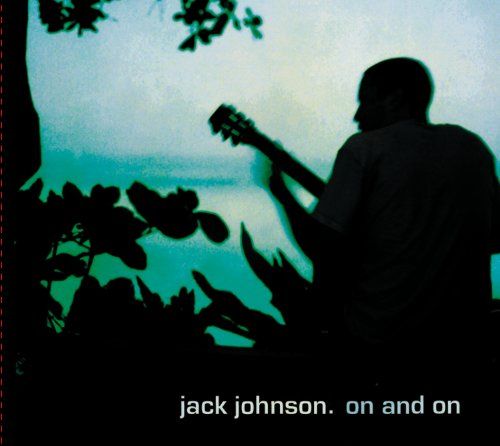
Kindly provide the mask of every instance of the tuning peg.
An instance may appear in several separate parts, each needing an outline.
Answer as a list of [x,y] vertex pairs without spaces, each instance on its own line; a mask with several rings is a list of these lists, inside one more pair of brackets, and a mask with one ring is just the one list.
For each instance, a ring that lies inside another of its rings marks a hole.
[[239,144],[241,140],[240,135],[240,133],[234,130],[231,136],[231,143],[233,147],[238,145]]
[[233,135],[233,131],[230,127],[223,125],[225,126],[222,126],[221,134],[224,141],[231,137],[232,139]]
[[234,107],[231,107],[225,104],[221,104],[210,117],[208,121],[210,126],[211,126],[212,130],[215,134],[219,132],[222,126],[228,119],[231,114],[235,113]]

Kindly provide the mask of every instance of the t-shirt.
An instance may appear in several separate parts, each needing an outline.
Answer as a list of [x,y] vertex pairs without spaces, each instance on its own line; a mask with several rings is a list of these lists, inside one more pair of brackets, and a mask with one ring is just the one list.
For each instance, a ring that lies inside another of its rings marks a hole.
[[490,265],[492,244],[500,229],[500,189],[494,166],[494,157],[479,137],[461,127],[453,125],[432,125],[407,120],[373,131],[356,134],[347,140],[338,153],[331,176],[313,214],[317,220],[346,235],[355,253],[353,276],[345,306],[345,323],[352,334],[370,342],[384,342],[406,337],[450,336],[475,330],[491,299]]

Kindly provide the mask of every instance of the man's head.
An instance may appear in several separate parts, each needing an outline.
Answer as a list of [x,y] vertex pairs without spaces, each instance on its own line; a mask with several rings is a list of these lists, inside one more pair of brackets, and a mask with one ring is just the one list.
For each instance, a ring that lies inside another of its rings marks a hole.
[[395,58],[382,61],[366,70],[361,81],[358,98],[359,102],[359,107],[354,117],[361,131],[366,131],[381,128],[399,121],[409,119],[416,119],[423,122],[427,122],[427,112],[432,96],[433,89],[431,77],[427,68],[419,61],[408,58]]

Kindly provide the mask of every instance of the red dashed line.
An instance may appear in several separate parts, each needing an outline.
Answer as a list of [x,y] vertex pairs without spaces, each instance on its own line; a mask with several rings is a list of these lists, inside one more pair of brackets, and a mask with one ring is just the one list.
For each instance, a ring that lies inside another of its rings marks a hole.
[[3,310],[4,299],[3,296],[3,223],[3,184],[4,162],[3,133],[3,5],[0,3],[0,445],[4,444],[4,406],[3,402],[4,398],[4,349],[3,322],[4,317]]

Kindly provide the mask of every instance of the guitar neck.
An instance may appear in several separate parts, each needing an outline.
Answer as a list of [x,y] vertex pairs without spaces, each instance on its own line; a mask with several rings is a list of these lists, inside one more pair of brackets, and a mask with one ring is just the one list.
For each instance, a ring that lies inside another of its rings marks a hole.
[[295,180],[300,184],[314,196],[319,198],[324,190],[325,185],[324,181],[274,142],[265,135],[256,130],[252,139],[247,143],[260,151],[274,163],[284,172]]

